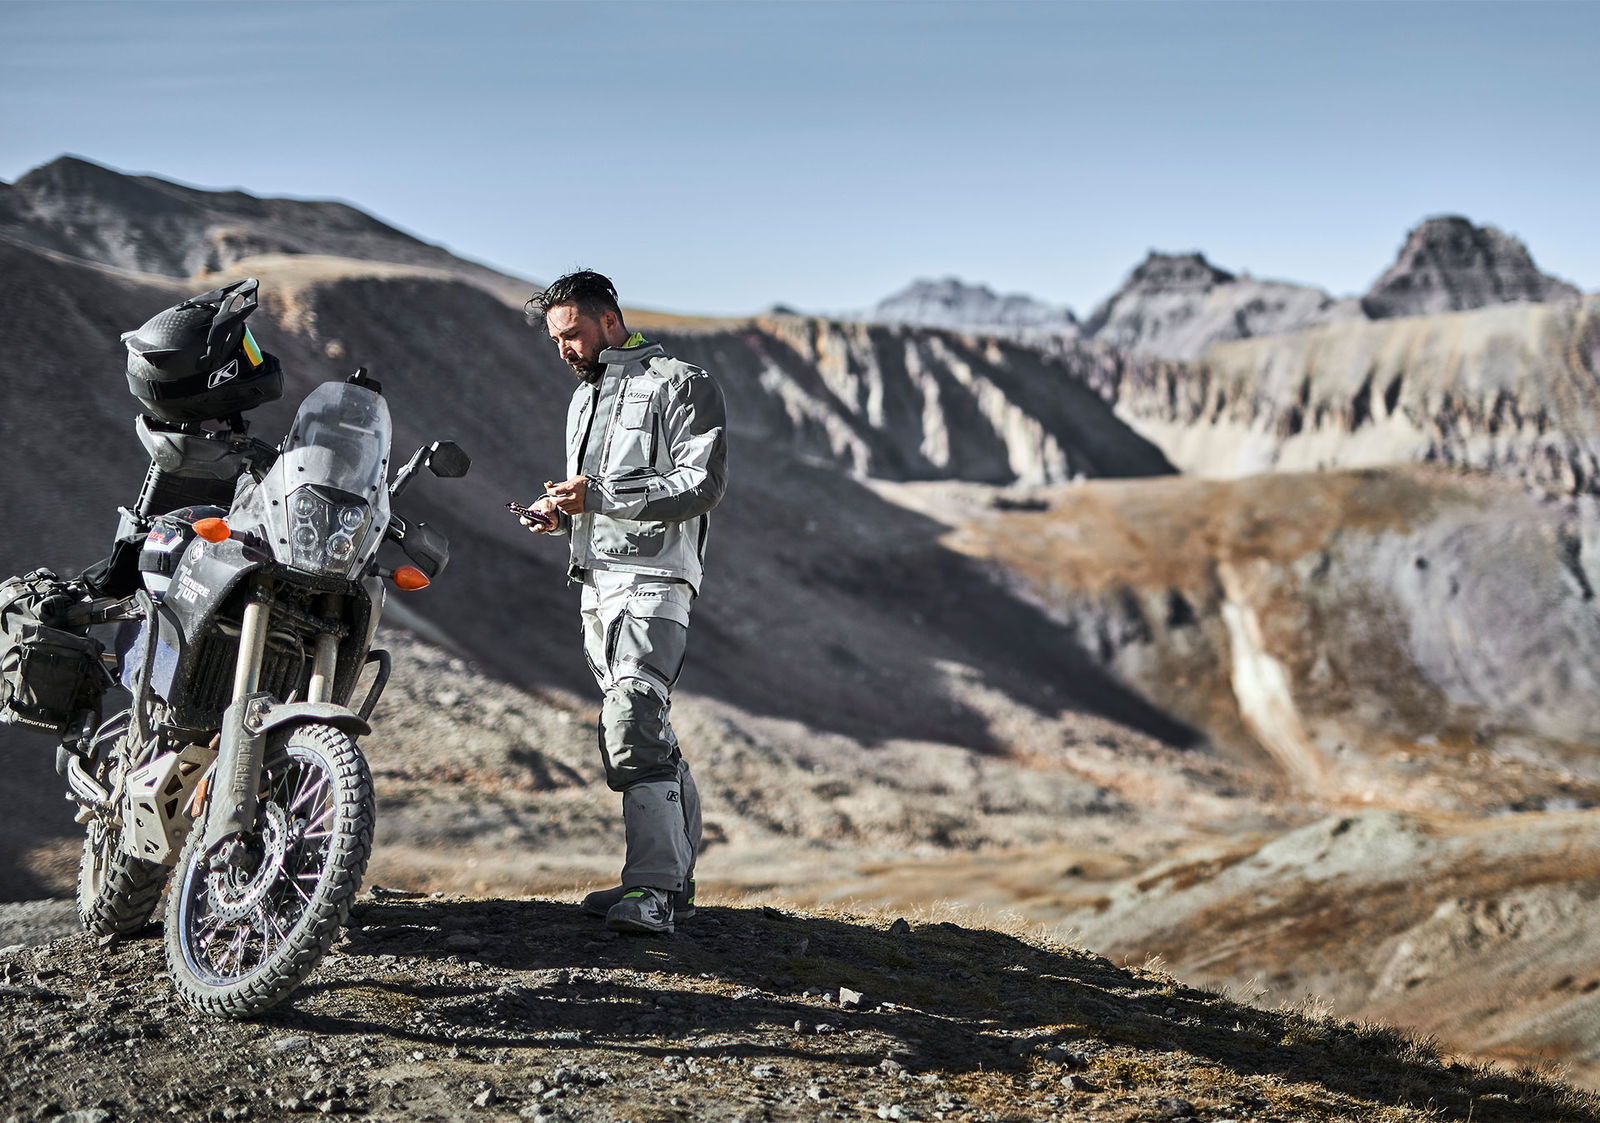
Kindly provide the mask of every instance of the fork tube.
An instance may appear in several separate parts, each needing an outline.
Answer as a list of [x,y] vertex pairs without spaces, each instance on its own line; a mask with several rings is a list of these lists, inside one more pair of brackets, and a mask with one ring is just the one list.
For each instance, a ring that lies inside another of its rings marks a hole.
[[235,702],[258,690],[268,627],[268,604],[260,600],[251,600],[246,606],[242,620],[233,696]]
[[317,636],[314,653],[312,673],[308,687],[307,701],[314,703],[328,701],[332,694],[332,685],[336,667],[338,638],[330,633],[322,633]]

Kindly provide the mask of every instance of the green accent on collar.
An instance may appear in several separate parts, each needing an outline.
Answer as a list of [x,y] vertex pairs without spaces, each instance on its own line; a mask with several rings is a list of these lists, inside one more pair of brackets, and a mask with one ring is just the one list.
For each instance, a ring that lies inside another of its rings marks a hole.
[[622,346],[625,348],[632,348],[645,345],[647,341],[641,333],[637,332],[633,332],[628,338]]

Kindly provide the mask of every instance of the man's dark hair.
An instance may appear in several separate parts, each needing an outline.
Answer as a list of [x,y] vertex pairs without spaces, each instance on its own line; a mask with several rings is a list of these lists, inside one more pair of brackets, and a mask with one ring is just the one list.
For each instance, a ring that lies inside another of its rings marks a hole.
[[578,270],[559,277],[542,292],[531,297],[524,306],[531,320],[542,322],[552,308],[563,305],[573,305],[580,314],[598,320],[607,310],[615,313],[620,326],[623,320],[615,287],[606,276],[590,270]]

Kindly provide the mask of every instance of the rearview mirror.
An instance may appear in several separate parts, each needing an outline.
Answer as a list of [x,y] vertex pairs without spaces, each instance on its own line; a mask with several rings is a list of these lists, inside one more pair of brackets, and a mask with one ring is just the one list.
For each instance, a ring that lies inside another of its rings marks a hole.
[[428,461],[428,467],[435,476],[443,478],[460,478],[467,474],[471,464],[470,458],[461,447],[452,441],[443,441],[432,444]]
[[470,457],[454,441],[436,441],[431,444],[418,449],[397,474],[389,489],[391,499],[398,498],[418,471],[425,465],[438,477],[457,478],[465,475],[470,467]]

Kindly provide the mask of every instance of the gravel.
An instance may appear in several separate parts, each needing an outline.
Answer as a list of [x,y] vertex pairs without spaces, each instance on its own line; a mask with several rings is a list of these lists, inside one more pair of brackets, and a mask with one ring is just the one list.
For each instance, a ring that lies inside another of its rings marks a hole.
[[[1450,1064],[1394,1031],[1264,1012],[1072,948],[944,922],[892,928],[864,917],[706,905],[673,936],[605,939],[574,904],[543,899],[395,898],[370,895],[356,905],[346,935],[291,1000],[250,1023],[193,1016],[172,998],[155,929],[104,948],[82,934],[0,951],[0,978],[9,979],[0,1009],[0,1123],[143,1119],[272,1120],[304,1114],[351,1120],[541,1119],[606,1123],[618,1120],[1000,1120],[1066,1118],[1128,1123],[1134,1120],[1412,1120],[1426,1109],[1486,1123],[1533,1118],[1600,1121],[1600,1100],[1542,1077]],[[478,944],[469,958],[451,948],[449,934],[470,931]],[[810,954],[792,954],[800,926],[814,935]]]

